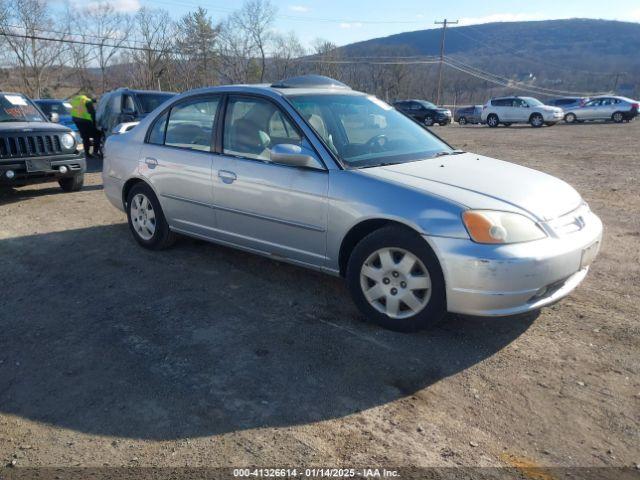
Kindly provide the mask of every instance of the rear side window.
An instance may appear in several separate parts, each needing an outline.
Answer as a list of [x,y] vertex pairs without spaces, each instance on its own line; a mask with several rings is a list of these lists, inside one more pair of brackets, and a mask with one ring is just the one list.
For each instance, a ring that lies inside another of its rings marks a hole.
[[510,99],[497,99],[491,101],[492,106],[504,107],[505,106],[512,106],[514,100]]
[[212,134],[219,104],[219,98],[202,99],[194,100],[174,106],[170,112],[166,128],[165,139],[165,145],[182,148],[203,151],[211,151]]

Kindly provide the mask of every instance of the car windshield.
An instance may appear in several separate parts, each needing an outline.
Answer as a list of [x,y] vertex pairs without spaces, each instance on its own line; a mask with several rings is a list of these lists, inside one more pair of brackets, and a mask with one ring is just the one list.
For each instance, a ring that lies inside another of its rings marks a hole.
[[47,121],[29,99],[22,95],[18,94],[0,94],[0,122],[42,122]]
[[540,101],[532,97],[522,97],[523,100],[531,107],[535,107],[545,105]]
[[289,97],[294,106],[346,167],[358,168],[413,161],[451,153],[452,149],[422,127],[385,103],[372,96],[345,94],[318,94],[314,95],[297,95]]
[[172,93],[141,93],[137,95],[139,100],[142,111],[142,113],[149,113],[152,111],[168,99],[176,95]]

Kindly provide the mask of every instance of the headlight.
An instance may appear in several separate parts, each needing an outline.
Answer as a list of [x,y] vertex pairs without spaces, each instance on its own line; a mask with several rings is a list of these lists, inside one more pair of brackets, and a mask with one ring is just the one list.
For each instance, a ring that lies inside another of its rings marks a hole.
[[69,133],[65,133],[65,134],[61,136],[60,140],[63,148],[68,150],[73,148],[75,144],[75,140],[73,135]]
[[466,228],[472,240],[478,243],[491,244],[505,244],[531,241],[541,239],[546,237],[545,232],[532,220],[522,215],[516,213],[485,210],[468,210],[463,213],[462,218]]

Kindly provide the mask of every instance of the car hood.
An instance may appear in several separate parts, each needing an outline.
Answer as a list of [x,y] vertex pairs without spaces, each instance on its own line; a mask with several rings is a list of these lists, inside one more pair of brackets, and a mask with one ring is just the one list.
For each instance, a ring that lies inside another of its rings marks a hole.
[[509,211],[522,211],[542,221],[550,220],[571,211],[579,206],[582,200],[577,191],[565,182],[550,175],[512,163],[470,153],[463,153],[454,155],[401,164],[368,168],[360,171],[366,174],[446,198],[469,208],[478,209],[495,209]]
[[67,132],[71,129],[63,125],[57,123],[47,122],[6,122],[4,123],[0,123],[0,133],[6,133],[43,132],[60,133]]

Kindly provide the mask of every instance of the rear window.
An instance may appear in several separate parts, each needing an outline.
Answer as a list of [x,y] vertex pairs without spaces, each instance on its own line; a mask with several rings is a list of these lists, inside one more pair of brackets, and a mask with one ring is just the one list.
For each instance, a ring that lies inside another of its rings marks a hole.
[[141,93],[137,95],[139,103],[142,111],[141,113],[149,113],[159,106],[165,101],[174,96],[176,94],[170,93]]

